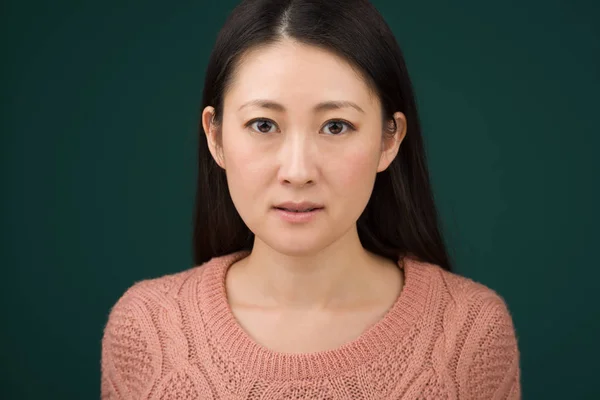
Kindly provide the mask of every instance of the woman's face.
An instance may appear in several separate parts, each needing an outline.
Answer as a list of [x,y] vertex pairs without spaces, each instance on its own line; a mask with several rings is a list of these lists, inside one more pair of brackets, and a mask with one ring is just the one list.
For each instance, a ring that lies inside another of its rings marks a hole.
[[[384,170],[393,159],[404,136],[406,123],[402,112],[394,115],[398,128],[392,140],[384,140],[380,102],[365,83],[344,60],[322,49],[290,41],[285,42],[252,50],[246,54],[236,71],[232,85],[225,96],[222,126],[222,147],[217,145],[218,129],[209,129],[213,108],[208,106],[203,112],[203,123],[213,157],[226,172],[231,197],[242,219],[259,240],[280,253],[292,255],[306,255],[317,252],[350,234],[355,234],[356,222],[366,206],[371,194],[377,172]],[[291,221],[276,207],[286,202],[306,202],[318,203],[322,208],[300,222]]]

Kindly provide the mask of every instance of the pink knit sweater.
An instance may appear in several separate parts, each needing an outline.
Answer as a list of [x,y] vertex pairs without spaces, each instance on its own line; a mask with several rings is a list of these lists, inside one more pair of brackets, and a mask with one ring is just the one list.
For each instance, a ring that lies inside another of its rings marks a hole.
[[237,399],[242,400],[321,399],[521,399],[519,354],[513,321],[505,302],[496,292],[477,282],[446,271],[437,266],[407,258],[404,264],[405,284],[397,300],[384,316],[354,340],[334,350],[300,354],[276,352],[258,344],[239,325],[228,304],[225,285],[226,269],[248,252],[237,252],[175,274],[139,281],[127,290],[111,309],[102,339],[101,382],[101,399]]

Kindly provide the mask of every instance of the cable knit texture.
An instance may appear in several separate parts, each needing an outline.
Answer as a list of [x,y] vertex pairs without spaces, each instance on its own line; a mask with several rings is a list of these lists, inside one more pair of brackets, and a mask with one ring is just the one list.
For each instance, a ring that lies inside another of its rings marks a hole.
[[354,340],[332,350],[310,353],[284,353],[271,350],[255,341],[238,323],[228,303],[225,281],[228,266],[250,253],[237,251],[178,273],[137,282],[124,293],[110,311],[102,339],[101,378],[101,399],[207,399],[265,400],[410,399],[521,399],[519,353],[513,321],[503,298],[491,289],[470,279],[444,270],[438,266],[408,258],[397,265],[404,269],[405,283],[398,298],[385,315]]

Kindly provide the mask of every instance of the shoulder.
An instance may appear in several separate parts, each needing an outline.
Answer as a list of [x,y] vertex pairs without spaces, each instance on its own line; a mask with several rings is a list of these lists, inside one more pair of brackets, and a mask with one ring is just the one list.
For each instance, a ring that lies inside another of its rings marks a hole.
[[470,337],[477,341],[476,345],[480,346],[484,340],[490,339],[493,335],[504,336],[509,342],[516,342],[515,337],[516,333],[511,311],[506,300],[499,292],[484,284],[463,276],[443,270],[440,276],[451,305],[450,309],[454,310],[454,314],[457,318],[456,323],[462,325],[465,331],[470,331]]
[[435,264],[416,261],[420,268],[424,269],[431,280],[438,293],[436,293],[442,300],[445,305],[466,311],[471,309],[471,312],[484,309],[505,315],[509,315],[507,302],[501,294],[492,288],[482,283],[457,273],[448,271]]
[[130,315],[134,316],[138,315],[144,311],[160,305],[165,305],[165,300],[177,298],[179,295],[183,286],[188,280],[201,278],[203,266],[196,266],[185,270],[157,277],[140,280],[134,283],[124,291],[110,309],[108,321],[110,321],[119,314],[125,312]]
[[134,283],[122,294],[110,309],[103,331],[101,348],[102,388],[103,396],[112,396],[127,399],[141,397],[148,384],[160,373],[163,347],[161,340],[161,321],[166,318],[167,324],[178,311],[177,298],[186,282],[202,273],[202,267],[195,267],[180,272],[143,280]]
[[110,308],[104,329],[103,340],[119,340],[133,332],[139,337],[146,336],[151,336],[155,329],[156,313],[164,311],[170,313],[178,309],[177,303],[182,289],[187,282],[193,279],[201,279],[204,266],[196,266],[185,270],[157,277],[144,279],[136,282],[126,289],[123,293]]
[[435,264],[416,261],[417,268],[421,269],[430,282],[430,305],[432,314],[439,315],[439,322],[445,332],[453,332],[466,337],[454,338],[460,340],[472,340],[479,343],[487,337],[495,336],[504,336],[514,342],[516,333],[511,311],[505,298],[498,292],[489,286],[457,273],[448,271]]
[[193,280],[201,279],[206,265],[202,264],[178,272],[167,274],[157,277],[149,278],[138,281],[129,286],[111,307],[108,314],[108,320],[106,326],[108,328],[122,317],[126,316],[130,319],[134,318],[139,319],[147,318],[151,312],[155,312],[158,309],[169,309],[179,297],[185,284]]
[[510,325],[511,330],[513,328],[512,319],[507,302],[503,296],[496,290],[482,283],[461,275],[443,270],[441,273],[441,279],[452,301],[456,307],[461,307],[467,311],[470,315],[470,320],[482,320],[491,323]]
[[470,278],[443,269],[436,265],[423,264],[438,291],[433,293],[439,306],[439,323],[446,339],[446,349],[452,356],[452,364],[461,387],[464,392],[462,398],[489,398],[500,393],[504,395],[509,393],[513,396],[520,391],[520,355],[517,332],[506,299],[495,290]]
[[213,270],[244,256],[246,252],[237,252],[223,256],[215,257],[199,265],[174,273],[168,274],[158,277],[141,280],[136,282],[126,289],[110,309],[109,316],[109,322],[119,314],[125,312],[131,315],[138,315],[145,310],[155,310],[160,308],[168,310],[171,305],[185,297],[184,289],[189,283],[199,282],[208,270]]
[[132,326],[139,323],[140,320],[148,319],[151,310],[164,303],[165,298],[172,298],[176,296],[185,281],[191,276],[200,272],[196,267],[179,272],[165,275],[158,277],[141,280],[134,283],[123,292],[123,293],[111,307],[109,311],[107,320],[104,331],[105,338],[111,333],[115,336],[123,333],[123,329],[118,328],[124,325]]

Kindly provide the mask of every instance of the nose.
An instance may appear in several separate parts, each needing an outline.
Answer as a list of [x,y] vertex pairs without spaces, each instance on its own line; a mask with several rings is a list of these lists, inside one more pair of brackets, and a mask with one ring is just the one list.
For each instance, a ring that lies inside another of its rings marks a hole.
[[317,153],[313,142],[308,135],[294,133],[286,135],[279,153],[279,181],[283,184],[295,186],[302,186],[315,183],[317,172],[316,157]]

